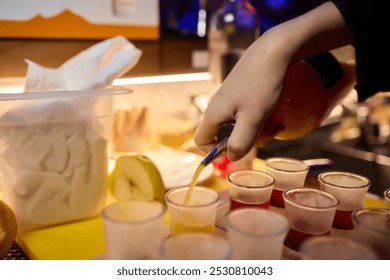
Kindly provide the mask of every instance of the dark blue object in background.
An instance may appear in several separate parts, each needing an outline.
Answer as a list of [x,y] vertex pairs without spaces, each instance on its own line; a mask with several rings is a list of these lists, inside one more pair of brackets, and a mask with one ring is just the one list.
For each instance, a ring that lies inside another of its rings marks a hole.
[[160,0],[160,27],[162,34],[167,33],[176,33],[179,35],[197,35],[198,19],[198,15],[200,8],[200,0]]
[[324,1],[321,0],[250,0],[251,4],[254,6],[258,13],[260,19],[261,27],[261,32],[264,32],[270,28],[285,21],[295,17],[308,11],[319,5]]
[[[160,24],[161,32],[163,35],[167,33],[174,33],[180,36],[184,36],[188,35],[197,36],[198,20],[198,15],[201,8],[205,9],[207,13],[207,23],[213,13],[222,5],[225,0],[209,0],[205,1],[197,0],[160,0]],[[287,20],[295,17],[314,8],[324,2],[323,0],[250,0],[250,2],[254,7],[259,15],[261,26],[261,32],[264,32],[270,28]],[[204,7],[200,4],[203,3]]]

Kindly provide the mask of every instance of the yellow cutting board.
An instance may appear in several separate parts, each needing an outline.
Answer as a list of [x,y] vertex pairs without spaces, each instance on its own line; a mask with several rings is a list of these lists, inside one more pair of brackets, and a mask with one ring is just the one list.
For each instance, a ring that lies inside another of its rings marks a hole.
[[[16,241],[30,259],[39,260],[87,260],[96,258],[98,259],[105,251],[104,231],[102,218],[100,216],[95,218],[44,228],[26,232],[19,233]],[[167,228],[169,216],[166,212],[163,218],[163,228]]]
[[[67,223],[61,224],[44,228],[28,231],[18,233],[16,240],[18,244],[30,259],[39,260],[85,260],[94,258],[105,252],[105,247],[103,221],[99,215],[98,217]],[[106,203],[107,205],[115,201],[115,199],[108,191]]]
[[100,217],[95,218],[46,228],[20,233],[17,237],[17,242],[30,259],[47,260],[84,260],[91,259],[105,252],[103,225],[102,221]]
[[[87,260],[97,258],[105,252],[104,230],[102,217],[98,217],[65,224],[19,233],[17,237],[16,241],[30,259],[39,260]],[[224,179],[220,178],[212,178],[201,184],[219,191],[226,190],[227,185]],[[168,226],[169,218],[166,212],[163,218],[163,227],[166,228]],[[109,195],[108,204],[115,200]]]

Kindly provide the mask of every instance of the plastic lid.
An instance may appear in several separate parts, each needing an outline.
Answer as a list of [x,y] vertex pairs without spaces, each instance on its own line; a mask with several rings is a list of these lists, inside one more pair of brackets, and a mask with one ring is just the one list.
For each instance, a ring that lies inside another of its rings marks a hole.
[[45,99],[54,99],[74,97],[87,97],[100,96],[129,94],[133,91],[127,88],[114,86],[115,87],[111,87],[99,89],[69,90],[71,91],[58,91],[36,92],[14,93],[4,93],[0,94],[0,101],[24,100]]

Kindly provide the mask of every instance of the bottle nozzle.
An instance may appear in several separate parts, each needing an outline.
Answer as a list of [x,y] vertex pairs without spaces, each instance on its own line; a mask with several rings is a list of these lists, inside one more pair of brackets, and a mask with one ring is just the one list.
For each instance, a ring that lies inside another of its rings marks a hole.
[[227,151],[227,143],[230,136],[232,132],[234,127],[234,123],[229,123],[221,126],[218,130],[216,136],[218,143],[205,157],[202,162],[205,166],[212,162],[217,158],[219,157]]

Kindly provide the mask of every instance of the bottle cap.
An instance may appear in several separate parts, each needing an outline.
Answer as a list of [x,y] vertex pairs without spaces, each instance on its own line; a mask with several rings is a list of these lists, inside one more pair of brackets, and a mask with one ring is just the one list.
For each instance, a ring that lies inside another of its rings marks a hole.
[[234,123],[228,123],[219,127],[216,136],[218,143],[205,157],[202,162],[205,166],[212,162],[217,158],[219,157],[227,151],[227,143],[228,139],[232,132],[234,127]]
[[220,142],[225,138],[229,137],[231,134],[234,128],[234,123],[226,123],[219,127],[217,132],[216,135],[217,141]]

